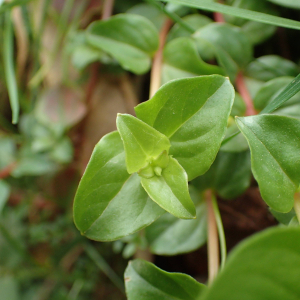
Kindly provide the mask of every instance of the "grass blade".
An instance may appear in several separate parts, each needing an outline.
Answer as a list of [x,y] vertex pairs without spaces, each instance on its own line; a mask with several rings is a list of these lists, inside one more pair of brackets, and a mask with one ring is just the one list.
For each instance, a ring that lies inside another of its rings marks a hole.
[[4,39],[3,44],[3,50],[4,68],[9,97],[10,102],[12,111],[12,123],[14,124],[18,123],[19,113],[19,106],[18,91],[14,67],[14,60],[13,37],[13,32],[11,16],[11,12],[6,12],[5,17]]
[[287,28],[300,30],[300,22],[292,20],[263,13],[230,6],[205,0],[163,0],[166,2],[170,2],[187,6],[205,10],[215,12],[217,12],[242,18],[263,23]]
[[300,91],[300,73],[278,96],[263,109],[260,113],[261,114],[267,113],[271,113],[277,109],[281,106],[287,101]]

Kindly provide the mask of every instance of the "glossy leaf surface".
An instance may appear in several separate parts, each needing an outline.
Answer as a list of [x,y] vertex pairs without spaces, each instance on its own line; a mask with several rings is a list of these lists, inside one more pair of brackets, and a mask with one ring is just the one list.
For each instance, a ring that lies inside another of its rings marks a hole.
[[149,70],[151,62],[151,57],[158,48],[158,34],[154,25],[147,19],[141,16],[128,14],[124,15],[121,14],[104,21],[97,21],[91,24],[87,33],[87,41],[93,46],[106,52],[115,58],[125,70],[131,71],[137,74],[141,74],[146,72]]
[[167,136],[171,143],[170,154],[174,156],[187,173],[190,180],[205,173],[213,162],[220,147],[221,142],[225,134],[228,119],[235,95],[234,90],[229,80],[221,76],[215,75],[175,80],[166,84],[159,89],[152,99],[139,105],[135,108],[137,117]]
[[152,158],[159,156],[163,151],[168,151],[170,147],[170,143],[167,137],[147,124],[136,118],[131,115],[125,114],[118,114],[117,121],[117,127],[124,145],[125,152],[126,158],[126,164],[128,173],[131,174],[138,171],[146,166],[148,161]]
[[[251,21],[236,17],[226,16],[226,21],[234,25],[242,27],[240,28],[245,34],[249,40],[253,44],[257,44],[262,42],[271,36],[276,30],[276,26],[271,25],[267,25],[259,22]],[[277,15],[277,12],[271,4],[265,1],[257,0],[250,0],[252,1],[244,0],[235,0],[230,3],[231,6],[259,12],[264,13],[271,15]]]
[[279,94],[263,109],[261,113],[270,113],[276,110],[300,91],[300,73],[283,91]]
[[258,234],[244,241],[233,250],[229,257],[224,269],[220,273],[209,288],[197,299],[202,300],[222,300],[226,299],[235,300],[263,300],[267,299],[278,300],[295,300],[299,298],[300,292],[300,287],[299,283],[300,277],[299,269],[300,261],[300,232],[299,228],[283,228],[275,227]]
[[150,263],[137,258],[136,260],[130,261],[124,275],[125,279],[126,295],[127,293],[128,300],[152,300],[156,299],[165,300],[171,300],[175,299],[182,300],[193,300],[204,291],[206,287],[202,284],[199,283],[191,277],[187,275],[179,273],[169,273],[162,270]]
[[287,212],[292,209],[294,202],[294,194],[298,187],[300,182],[300,138],[300,121],[296,119],[281,116],[269,115],[254,116],[241,118],[237,118],[237,122],[238,126],[248,141],[251,151],[252,172],[259,185],[260,190],[262,197],[270,207],[277,211],[283,212]]
[[188,180],[186,172],[174,158],[171,156],[167,167],[162,170],[161,176],[154,176],[150,178],[141,178],[141,183],[144,188],[152,200],[156,202],[160,206],[164,209],[178,218],[187,219],[195,218],[196,214],[195,208],[193,202],[190,197],[188,189]]
[[299,67],[295,63],[284,58],[276,55],[265,55],[267,56],[262,56],[251,62],[248,66],[246,71],[248,76],[264,81],[268,81],[276,78],[280,76],[291,76],[295,77],[300,72]]
[[150,244],[150,249],[152,253],[160,255],[176,255],[193,251],[197,249],[205,243],[207,238],[207,228],[206,203],[199,203],[196,207],[196,212],[197,218],[194,220],[181,220],[169,214],[165,214],[152,224],[146,228],[146,235],[147,239]]
[[192,77],[200,75],[204,75],[217,74],[225,75],[225,73],[220,67],[208,64],[203,61],[199,55],[197,50],[196,45],[193,39],[186,37],[182,37],[173,40],[166,45],[164,49],[164,62],[162,70],[162,82],[165,83],[173,79],[188,77]]
[[132,233],[150,224],[165,212],[149,198],[140,183],[140,179],[137,174],[129,175],[126,169],[124,148],[118,132],[113,132],[103,137],[96,146],[86,170],[82,178],[75,197],[74,208],[74,218],[77,228],[86,236],[91,239],[103,241],[114,240]]
[[240,195],[249,187],[251,178],[251,174],[250,155],[249,151],[237,152],[228,152],[220,151],[217,157],[212,166],[207,173],[193,180],[192,184],[201,191],[211,188],[215,190],[218,195],[225,199],[231,199],[235,198]]
[[[210,24],[208,23],[212,23],[212,20],[206,16],[198,14],[192,14],[186,16],[182,18],[182,20],[196,31],[197,30],[204,26]],[[191,36],[191,32],[186,29],[179,24],[178,23],[173,26],[168,35],[168,40],[171,40],[180,37],[189,37]]]
[[195,39],[199,40],[200,44],[203,41],[207,42],[212,45],[214,49],[214,53],[220,65],[224,68],[231,79],[234,80],[239,70],[244,68],[249,63],[252,58],[252,48],[250,43],[243,33],[240,28],[227,24],[214,23],[206,26],[197,31],[194,35]]
[[[279,77],[269,81],[263,85],[258,91],[255,96],[253,100],[255,106],[257,110],[262,110],[268,105],[276,99],[291,83],[294,79],[293,77],[289,77],[285,76],[286,77]],[[274,114],[284,115],[293,117],[300,118],[300,94],[298,93],[287,101],[282,103],[280,107],[274,111]]]

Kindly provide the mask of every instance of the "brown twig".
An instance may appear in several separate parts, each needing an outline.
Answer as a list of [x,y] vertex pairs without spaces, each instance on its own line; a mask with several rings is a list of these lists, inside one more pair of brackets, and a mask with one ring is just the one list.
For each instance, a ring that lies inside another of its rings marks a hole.
[[244,101],[246,105],[246,114],[247,116],[256,115],[257,113],[254,107],[252,99],[244,80],[244,77],[241,71],[239,73],[236,80],[236,84],[237,90],[240,94]]
[[208,280],[209,284],[211,284],[218,273],[219,267],[219,245],[218,232],[215,215],[214,212],[212,200],[212,191],[208,189],[205,193],[205,198],[207,206],[208,214]]
[[149,94],[150,98],[154,95],[159,88],[161,84],[161,72],[163,57],[163,50],[165,43],[167,35],[173,23],[173,21],[169,19],[167,19],[164,24],[160,32],[159,44],[159,48],[154,57],[152,66],[150,82],[150,92]]

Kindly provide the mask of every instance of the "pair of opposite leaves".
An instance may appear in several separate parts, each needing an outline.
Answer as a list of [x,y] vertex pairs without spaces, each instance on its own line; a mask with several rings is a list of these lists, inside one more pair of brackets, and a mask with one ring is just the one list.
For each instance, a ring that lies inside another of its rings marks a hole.
[[[149,225],[167,210],[176,216],[182,218],[194,218],[194,206],[190,199],[187,189],[187,182],[205,173],[213,163],[225,134],[228,119],[234,99],[234,90],[228,79],[218,75],[213,75],[174,80],[161,87],[152,99],[135,107],[139,119],[126,115],[118,116],[118,126],[123,142],[118,132],[111,133],[102,138],[96,146],[76,194],[74,205],[74,217],[76,225],[83,234],[90,238],[103,241],[113,240],[137,231]],[[293,206],[293,194],[299,183],[299,149],[300,124],[298,120],[274,115],[261,115],[237,119],[237,123],[250,144],[252,156],[252,170],[258,182],[264,199],[274,210],[288,212]],[[149,199],[147,194],[160,205],[159,206]],[[126,154],[126,165],[125,160],[124,146]],[[141,176],[136,175],[137,170]]]

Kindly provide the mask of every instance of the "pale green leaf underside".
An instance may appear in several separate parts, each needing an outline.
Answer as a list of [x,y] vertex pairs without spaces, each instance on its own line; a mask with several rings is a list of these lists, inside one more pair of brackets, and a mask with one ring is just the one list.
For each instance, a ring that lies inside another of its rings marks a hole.
[[141,178],[141,183],[144,188],[152,200],[156,202],[157,204],[170,213],[179,218],[186,219],[190,219],[195,218],[196,214],[195,207],[191,199],[189,194],[188,187],[187,176],[184,170],[176,160],[171,156],[167,167],[162,171],[162,176],[155,176],[151,178]]
[[162,270],[150,263],[137,258],[136,260],[130,261],[124,275],[125,281],[126,292],[128,300],[151,300],[155,299],[164,300],[195,300],[196,297],[204,291],[206,287],[202,284],[199,283],[191,277],[187,275],[178,273],[169,273]]
[[206,207],[205,203],[201,203],[196,208],[197,219],[193,220],[181,220],[169,214],[165,214],[152,224],[146,228],[146,235],[150,245],[151,252],[160,255],[176,255],[193,251],[197,249],[205,243],[207,239],[207,226]]
[[124,148],[118,132],[113,132],[103,137],[97,145],[94,150],[89,163],[80,183],[75,197],[74,206],[74,220],[77,227],[85,236],[94,240],[105,241],[114,240],[137,231],[149,225],[165,212],[149,198],[140,183],[140,179],[137,174],[129,175],[126,169]]
[[244,241],[234,249],[230,255],[225,267],[219,274],[212,284],[203,294],[198,300],[222,300],[226,299],[235,300],[264,300],[268,299],[277,300],[295,300],[299,299],[300,291],[300,275],[299,271],[300,261],[300,232],[299,228],[283,228],[275,227],[258,234]]
[[283,212],[287,212],[292,209],[294,202],[294,194],[298,187],[300,182],[300,121],[295,119],[282,116],[270,115],[261,115],[242,118],[237,118],[237,124],[240,129],[248,141],[251,151],[251,157],[252,169],[254,176],[258,183],[262,197],[270,207],[277,211]]
[[189,180],[203,174],[207,171],[214,160],[218,151],[227,126],[227,122],[234,99],[234,90],[230,82],[227,78],[217,75],[197,77],[175,80],[166,84],[159,89],[152,99],[139,105],[135,108],[137,117],[167,136],[171,143],[170,154],[174,156],[187,173]]
[[87,32],[87,41],[93,46],[104,51],[114,57],[121,65],[125,69],[138,74],[146,73],[149,69],[151,64],[151,57],[158,48],[158,34],[153,24],[145,18],[140,16],[127,14],[123,15],[121,14],[104,21],[98,21],[91,24]]
[[180,4],[205,10],[214,12],[218,12],[250,20],[282,27],[294,29],[300,29],[300,22],[284,18],[253,11],[248,10],[240,8],[213,2],[214,1],[192,0],[163,0],[166,2],[170,2]]
[[167,137],[147,124],[136,118],[131,115],[125,114],[118,114],[117,121],[117,127],[124,145],[126,157],[126,161],[127,169],[128,173],[131,174],[138,171],[142,168],[146,166],[147,162],[152,158],[159,156],[163,151],[169,151],[170,143]]

